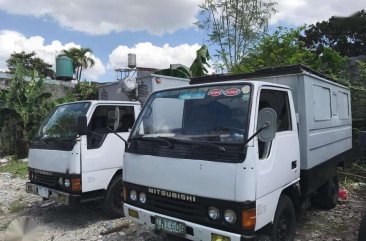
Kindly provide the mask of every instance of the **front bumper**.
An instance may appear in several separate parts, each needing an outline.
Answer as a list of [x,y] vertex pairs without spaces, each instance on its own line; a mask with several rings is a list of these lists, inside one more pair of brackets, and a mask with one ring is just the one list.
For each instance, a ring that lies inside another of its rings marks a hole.
[[[135,222],[145,225],[150,228],[155,229],[155,225],[154,221],[156,216],[172,220],[186,224],[186,229],[192,230],[186,234],[185,238],[190,240],[199,241],[205,240],[209,241],[212,240],[212,234],[224,236],[230,238],[230,241],[254,241],[256,236],[244,236],[239,234],[233,233],[228,232],[189,222],[184,220],[175,218],[157,213],[142,209],[125,203],[123,206],[126,217]],[[129,210],[137,211],[138,215],[138,218],[135,218],[129,215]]]
[[[64,204],[71,207],[77,207],[80,202],[81,196],[72,194],[57,190],[46,187],[28,182],[26,184],[26,192],[29,193],[33,194]],[[48,197],[42,196],[38,193],[40,188],[47,191],[48,193]]]

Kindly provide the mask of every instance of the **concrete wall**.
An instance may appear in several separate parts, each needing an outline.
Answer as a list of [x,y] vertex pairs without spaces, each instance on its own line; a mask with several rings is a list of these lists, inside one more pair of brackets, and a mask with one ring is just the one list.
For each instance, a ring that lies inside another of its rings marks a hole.
[[[46,92],[50,92],[52,94],[52,98],[55,99],[62,97],[64,97],[68,92],[73,90],[75,88],[75,84],[68,82],[57,80],[48,79],[44,79],[44,84],[45,90]],[[12,76],[11,74],[0,72],[0,89],[7,89],[9,86]],[[29,81],[31,79],[28,77],[24,78]]]

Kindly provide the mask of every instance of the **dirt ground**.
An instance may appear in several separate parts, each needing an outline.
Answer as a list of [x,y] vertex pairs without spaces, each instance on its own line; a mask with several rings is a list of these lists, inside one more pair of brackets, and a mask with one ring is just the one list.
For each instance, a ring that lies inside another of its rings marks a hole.
[[[58,204],[51,201],[42,201],[42,199],[34,195],[29,195],[25,192],[24,187],[26,180],[21,178],[14,178],[5,173],[0,173],[0,240],[5,240],[5,232],[10,222],[15,219],[21,217],[28,217],[36,222],[42,236],[36,240],[55,241],[88,240],[95,241],[118,240],[135,241],[139,240],[162,241],[170,240],[163,234],[156,234],[152,231],[128,221],[125,218],[112,220],[108,220],[100,209],[98,203],[93,203],[83,206],[76,210]],[[366,207],[366,184],[353,183],[348,185],[348,200],[339,203],[335,209],[328,211],[324,211],[316,209],[311,209],[305,212],[300,218],[297,227],[295,240],[300,241],[352,241],[357,240],[358,229],[361,218],[361,214]],[[120,231],[112,234],[102,235],[100,233],[120,225],[125,223],[127,227]]]

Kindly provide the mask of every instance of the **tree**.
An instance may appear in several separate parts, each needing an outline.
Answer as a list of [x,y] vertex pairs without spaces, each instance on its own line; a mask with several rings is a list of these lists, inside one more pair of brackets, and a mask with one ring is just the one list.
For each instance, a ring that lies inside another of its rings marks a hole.
[[357,56],[366,54],[366,14],[365,10],[361,10],[350,16],[342,18],[340,17],[331,17],[328,21],[318,22],[314,25],[310,25],[308,29],[305,30],[305,36],[302,36],[302,40],[305,42],[307,47],[313,49],[319,55],[323,52],[324,48],[329,47],[337,51],[343,56]]
[[247,53],[249,49],[267,29],[268,22],[270,18],[276,11],[274,7],[276,3],[271,1],[253,0],[205,0],[204,4],[200,5],[201,11],[201,16],[196,24],[199,29],[207,32],[210,43],[218,46],[217,54],[215,55],[223,64],[222,69],[229,70],[236,66]]
[[30,76],[32,75],[34,70],[36,70],[39,74],[39,75],[43,77],[54,78],[55,74],[53,70],[52,69],[52,65],[44,62],[41,58],[37,57],[35,52],[27,53],[23,51],[19,53],[12,53],[8,60],[6,60],[8,68],[10,73],[15,73],[16,68],[18,64],[22,66],[24,66],[25,75]]
[[250,50],[247,56],[243,58],[241,63],[232,72],[252,72],[259,69],[271,67],[275,67],[298,64],[304,64],[320,72],[336,79],[342,82],[347,82],[347,75],[346,71],[347,67],[347,58],[340,56],[340,54],[330,48],[324,48],[322,56],[317,56],[314,52],[307,48],[305,42],[300,38],[305,25],[296,29],[279,28],[271,35],[266,35],[262,37],[257,45]]
[[94,52],[89,48],[70,48],[69,50],[65,50],[63,51],[65,55],[73,60],[74,68],[74,73],[76,73],[76,78],[79,82],[80,80],[83,69],[86,69],[95,65],[95,62],[91,55]]
[[0,90],[0,142],[2,148],[9,154],[13,154],[16,140],[25,143],[32,139],[40,124],[51,109],[57,104],[59,104],[69,100],[68,97],[62,98],[55,100],[50,99],[51,93],[45,92],[43,79],[38,77],[38,73],[34,71],[30,80],[25,80],[24,76],[27,71],[23,66],[17,65],[8,89],[4,90]]

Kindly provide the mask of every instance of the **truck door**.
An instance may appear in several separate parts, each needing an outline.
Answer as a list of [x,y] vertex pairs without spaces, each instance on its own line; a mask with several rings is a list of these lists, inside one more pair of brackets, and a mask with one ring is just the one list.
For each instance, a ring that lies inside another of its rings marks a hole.
[[135,113],[134,106],[121,106],[101,105],[96,107],[90,120],[88,126],[88,134],[85,138],[82,144],[81,166],[82,172],[82,191],[85,192],[103,189],[107,188],[110,181],[113,176],[118,170],[122,168],[123,163],[124,143],[121,139],[112,132],[114,124],[113,119],[116,107],[118,107],[120,111],[120,122],[116,132],[125,139],[127,139],[131,128],[135,119]]
[[288,184],[298,179],[299,179],[300,169],[299,145],[296,118],[291,92],[285,89],[269,88],[262,88],[260,91],[260,95],[258,101],[258,111],[263,108],[269,107],[275,110],[277,114],[277,132],[274,139],[271,143],[263,143],[258,140],[258,157],[259,155],[257,166],[257,200],[265,196],[270,194]]

